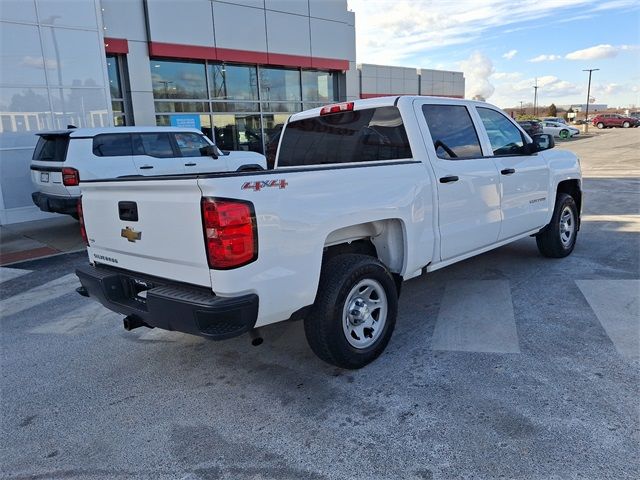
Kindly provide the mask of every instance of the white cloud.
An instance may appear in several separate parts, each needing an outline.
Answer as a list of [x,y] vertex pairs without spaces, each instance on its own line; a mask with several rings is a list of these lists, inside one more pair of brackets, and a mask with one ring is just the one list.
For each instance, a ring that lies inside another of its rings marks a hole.
[[530,59],[529,62],[534,62],[532,63],[547,61],[552,61],[559,60],[563,58],[561,55],[548,54],[543,54],[536,57]]
[[493,65],[490,59],[480,52],[474,52],[468,59],[461,62],[459,66],[465,75],[465,92],[467,98],[481,97],[487,100],[494,92],[495,88],[488,78],[494,73]]
[[605,59],[614,58],[622,51],[631,51],[638,50],[640,46],[636,45],[627,45],[613,46],[609,44],[602,44],[568,53],[565,57],[570,60],[584,60]]
[[503,54],[502,57],[508,60],[510,60],[514,58],[518,52],[518,50],[514,49],[511,50]]
[[494,72],[491,76],[493,79],[498,80],[515,81],[521,79],[524,75],[520,72]]

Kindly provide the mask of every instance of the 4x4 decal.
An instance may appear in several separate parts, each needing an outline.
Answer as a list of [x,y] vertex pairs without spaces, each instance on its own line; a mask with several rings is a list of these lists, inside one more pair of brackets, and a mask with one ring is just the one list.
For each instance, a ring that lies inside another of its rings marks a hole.
[[245,190],[250,190],[259,191],[265,188],[274,188],[285,189],[289,183],[284,179],[277,180],[267,180],[261,181],[245,182],[240,189]]

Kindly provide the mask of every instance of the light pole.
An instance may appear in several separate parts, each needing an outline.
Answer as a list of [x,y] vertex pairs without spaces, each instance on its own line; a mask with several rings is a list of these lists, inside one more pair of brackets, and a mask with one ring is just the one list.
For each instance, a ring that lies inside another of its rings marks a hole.
[[586,103],[585,114],[585,133],[587,133],[589,124],[588,123],[588,116],[589,106],[590,94],[591,76],[593,71],[597,71],[600,69],[584,69],[582,70],[586,72],[589,71],[588,87]]
[[535,82],[536,82],[534,86],[533,85],[534,91],[534,114],[537,118],[538,111],[537,110],[537,91],[539,87],[537,85],[537,78],[536,76]]

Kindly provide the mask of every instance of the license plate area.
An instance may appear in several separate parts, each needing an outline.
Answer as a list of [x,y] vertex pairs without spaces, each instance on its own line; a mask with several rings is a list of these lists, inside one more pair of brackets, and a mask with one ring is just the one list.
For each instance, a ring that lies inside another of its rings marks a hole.
[[40,172],[40,181],[43,183],[49,183],[49,172]]

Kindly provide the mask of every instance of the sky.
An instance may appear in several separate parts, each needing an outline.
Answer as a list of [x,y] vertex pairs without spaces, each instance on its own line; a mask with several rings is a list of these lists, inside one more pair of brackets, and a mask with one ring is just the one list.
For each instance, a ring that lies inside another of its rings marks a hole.
[[592,74],[591,97],[598,103],[605,103],[614,107],[640,106],[640,1],[636,0],[440,0],[348,0],[348,7],[356,14],[356,62],[459,71],[465,74],[467,99],[479,94],[503,109],[533,102],[534,86],[537,77],[539,105],[584,103],[586,99],[588,74],[583,69],[600,68]]

